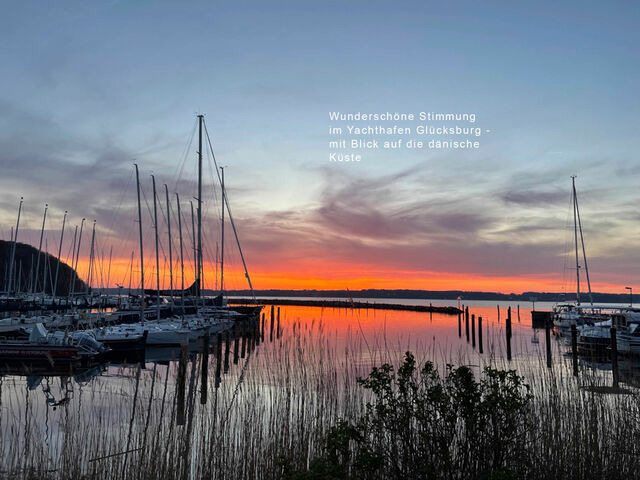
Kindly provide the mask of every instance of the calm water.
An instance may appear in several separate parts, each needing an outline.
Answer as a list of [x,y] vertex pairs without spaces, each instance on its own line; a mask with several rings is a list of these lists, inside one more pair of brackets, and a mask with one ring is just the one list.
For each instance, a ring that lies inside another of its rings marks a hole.
[[[270,305],[264,308],[265,318],[265,341],[256,348],[255,355],[269,357],[282,348],[280,344],[304,330],[310,338],[321,337],[329,349],[342,352],[350,345],[352,352],[358,350],[360,358],[351,357],[366,369],[383,361],[398,360],[405,351],[410,350],[419,358],[441,364],[475,362],[479,357],[479,332],[476,331],[476,349],[466,340],[464,318],[462,322],[462,337],[458,336],[458,316],[417,312],[364,309],[351,309],[287,306],[280,306],[281,338],[270,341]],[[503,358],[506,354],[505,333],[504,329],[508,306],[512,308],[512,346],[514,359],[541,358],[545,356],[545,333],[531,328],[531,304],[521,305],[517,302],[468,301],[470,312],[483,320],[484,357]],[[73,375],[56,375],[59,384],[60,377],[69,384],[64,388],[80,392],[92,388],[92,384],[100,384],[101,389],[113,384],[115,389],[122,389],[123,379],[129,379],[137,366],[112,364],[99,366]],[[53,378],[49,375],[7,375],[6,368],[1,379],[2,392],[0,396],[3,405],[20,385],[35,393]],[[167,362],[173,369],[180,354],[179,349],[169,348],[147,349],[143,372],[154,369],[161,372],[167,368]],[[458,301],[394,299],[357,299],[353,301],[364,301],[413,305],[458,305]],[[566,349],[554,339],[553,344],[554,362],[562,361],[562,354]],[[238,367],[232,363],[234,346],[232,341],[230,348],[230,364],[227,376],[232,376]],[[541,302],[536,304],[536,310],[550,310],[553,304]],[[192,358],[200,353],[199,346],[191,344],[190,351]],[[213,362],[209,369],[212,375],[216,369]],[[498,304],[501,312],[498,319]]]
[[[458,337],[458,317],[451,315],[366,309],[347,309],[287,306],[280,307],[280,339],[275,324],[273,340],[270,331],[270,307],[266,307],[264,339],[250,354],[247,345],[245,357],[234,363],[234,342],[230,343],[228,365],[221,359],[221,377],[216,381],[216,358],[211,354],[208,367],[207,403],[218,402],[226,418],[233,418],[236,411],[246,413],[247,409],[259,408],[267,417],[283,398],[283,385],[298,385],[311,391],[322,391],[326,378],[335,379],[336,400],[334,416],[339,416],[343,403],[348,403],[352,386],[341,384],[341,378],[367,375],[372,366],[387,362],[398,364],[406,350],[412,351],[419,361],[431,360],[441,367],[449,363],[470,365],[479,370],[486,365],[496,365],[516,369],[531,380],[544,368],[545,348],[544,331],[532,330],[530,305],[520,305],[519,316],[517,303],[500,302],[500,319],[495,301],[469,302],[470,313],[483,318],[484,354],[467,342],[463,320],[462,337]],[[112,443],[121,444],[145,428],[145,422],[170,422],[175,418],[177,365],[179,351],[175,349],[148,349],[144,365],[103,365],[71,375],[52,375],[47,372],[28,376],[9,372],[0,378],[0,436],[4,453],[9,454],[17,440],[31,442],[34,435],[40,435],[43,449],[49,449],[53,458],[61,454],[65,438],[74,429],[103,430],[100,437],[91,437],[101,452],[118,449],[105,440],[113,435]],[[186,404],[198,405],[202,388],[200,381],[201,356],[197,347],[193,345],[186,375]],[[571,369],[565,346],[553,338],[553,359],[555,366],[566,374]],[[505,320],[508,306],[512,307],[513,361],[508,364],[505,359]],[[608,381],[608,365],[582,363],[583,376]],[[621,361],[622,380],[635,385],[637,376],[634,362]],[[457,305],[457,302],[431,301],[435,305]],[[536,310],[550,309],[551,304],[536,304]],[[430,304],[428,299],[406,303]]]

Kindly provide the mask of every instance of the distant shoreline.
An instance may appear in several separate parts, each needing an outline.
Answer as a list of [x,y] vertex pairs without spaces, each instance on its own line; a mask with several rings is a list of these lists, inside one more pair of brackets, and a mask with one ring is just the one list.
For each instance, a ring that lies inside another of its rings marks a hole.
[[[256,297],[295,298],[338,299],[383,299],[428,300],[448,300],[455,301],[460,297],[462,302],[472,300],[526,302],[575,302],[575,293],[543,292],[506,293],[473,291],[446,291],[387,289],[342,290],[291,290],[269,289],[267,290],[257,290],[253,292]],[[593,302],[600,303],[627,304],[631,301],[629,293],[616,294],[612,293],[593,292]],[[251,290],[245,289],[241,290],[225,290],[224,294],[228,297],[251,297]],[[94,290],[109,294],[119,294],[121,290],[113,288]],[[206,296],[213,296],[218,295],[219,291],[203,289],[202,293]],[[589,302],[588,294],[583,293],[580,298],[583,303]],[[634,295],[634,303],[640,303],[640,296]],[[132,289],[131,294],[137,294],[137,289]],[[127,293],[129,289],[123,289],[123,293]]]
[[[524,292],[520,294],[512,293],[507,294],[495,292],[467,291],[450,291],[370,289],[360,290],[272,290],[254,290],[254,295],[262,297],[324,298],[365,299],[408,299],[431,300],[457,300],[459,296],[463,300],[485,300],[530,302],[534,299],[538,302],[567,302],[575,300],[575,294],[564,294],[556,292]],[[628,293],[617,294],[596,292],[592,294],[594,302],[603,303],[619,303],[624,304],[629,303],[630,297]],[[251,290],[227,290],[224,295],[245,297],[251,295]],[[589,302],[588,294],[581,294],[581,302]]]
[[258,297],[254,300],[250,298],[233,298],[229,300],[229,304],[252,305],[272,305],[272,310],[274,305],[308,306],[330,308],[347,308],[408,311],[438,313],[455,315],[462,311],[456,307],[450,306],[416,305],[394,304],[384,303],[341,300],[311,299],[267,299]]

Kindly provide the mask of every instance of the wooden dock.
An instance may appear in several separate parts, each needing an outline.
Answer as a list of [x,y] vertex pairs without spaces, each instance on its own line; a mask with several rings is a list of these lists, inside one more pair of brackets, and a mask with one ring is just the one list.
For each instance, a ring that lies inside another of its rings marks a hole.
[[448,306],[416,305],[408,305],[358,301],[340,300],[295,299],[268,299],[230,298],[229,303],[235,305],[256,305],[254,304],[273,305],[310,306],[328,308],[346,308],[389,310],[441,313],[443,314],[457,315],[459,311],[458,307]]

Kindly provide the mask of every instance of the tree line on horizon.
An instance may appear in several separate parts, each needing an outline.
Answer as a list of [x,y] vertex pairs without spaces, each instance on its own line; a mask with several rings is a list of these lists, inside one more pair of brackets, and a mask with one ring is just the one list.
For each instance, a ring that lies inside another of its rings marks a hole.
[[[322,297],[353,298],[375,298],[457,300],[459,296],[462,301],[469,300],[491,300],[537,302],[567,302],[574,301],[576,297],[575,293],[545,292],[502,293],[494,292],[451,290],[444,291],[424,290],[394,289],[330,290],[305,289],[301,290],[277,289],[267,289],[265,290],[254,290],[255,296],[305,297],[303,298]],[[612,293],[592,292],[593,301],[600,303],[629,303],[630,297],[628,293]],[[251,295],[251,290],[229,290],[225,292],[230,295],[240,296]],[[589,302],[588,293],[581,293],[581,303]]]

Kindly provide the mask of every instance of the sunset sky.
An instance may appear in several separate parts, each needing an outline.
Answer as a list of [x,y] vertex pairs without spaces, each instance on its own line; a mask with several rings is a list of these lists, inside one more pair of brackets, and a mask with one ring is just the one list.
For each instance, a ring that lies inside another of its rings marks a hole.
[[[109,286],[128,282],[130,256],[134,250],[133,285],[139,274],[133,162],[139,163],[145,197],[151,206],[151,173],[157,177],[161,210],[166,211],[163,184],[167,182],[171,196],[174,269],[179,272],[175,192],[180,193],[185,224],[186,283],[193,279],[189,201],[196,195],[196,138],[188,149],[198,113],[204,113],[218,163],[225,166],[229,198],[255,288],[396,288],[520,292],[529,290],[572,291],[570,177],[576,176],[593,290],[623,293],[627,284],[640,291],[640,162],[639,157],[640,7],[630,2],[551,2],[526,9],[515,2],[118,2],[42,2],[6,4],[0,19],[0,238],[9,239],[21,195],[25,202],[18,240],[37,245],[44,203],[50,204],[46,235],[49,252],[57,254],[63,211],[70,211],[61,256],[68,259],[75,226],[84,218],[97,220],[97,248],[101,269],[98,283],[106,284],[108,251],[114,250]],[[328,112],[373,112],[474,112],[483,129],[490,129],[477,151],[372,152],[355,165],[328,162]],[[206,287],[215,288],[215,253],[219,235],[219,192],[208,155],[205,161],[205,229]],[[227,224],[227,289],[246,288],[231,230]],[[155,284],[152,223],[146,204],[144,210],[146,284]],[[162,284],[168,286],[167,226],[163,212],[160,220]],[[89,254],[90,226],[83,231],[81,274]]]

